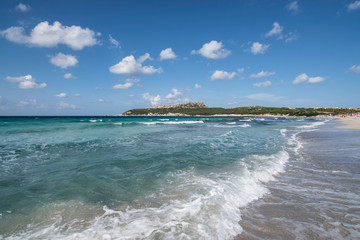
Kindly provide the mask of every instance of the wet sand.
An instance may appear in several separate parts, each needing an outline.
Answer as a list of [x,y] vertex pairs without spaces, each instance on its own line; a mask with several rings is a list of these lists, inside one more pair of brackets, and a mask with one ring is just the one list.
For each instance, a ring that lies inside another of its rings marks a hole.
[[[347,129],[338,129],[339,121],[331,121],[325,125],[318,128],[319,130],[301,133],[298,137],[303,146],[298,155],[294,154],[287,164],[285,172],[277,176],[277,180],[266,184],[270,192],[262,198],[241,209],[242,219],[239,223],[243,229],[242,233],[234,239],[360,239],[360,190],[357,186],[360,186],[360,131]],[[345,122],[354,122],[347,118]],[[350,125],[351,129],[357,125]]]
[[337,120],[341,122],[344,125],[337,126],[337,128],[352,129],[360,129],[360,118],[350,117],[346,117],[344,118],[337,118]]

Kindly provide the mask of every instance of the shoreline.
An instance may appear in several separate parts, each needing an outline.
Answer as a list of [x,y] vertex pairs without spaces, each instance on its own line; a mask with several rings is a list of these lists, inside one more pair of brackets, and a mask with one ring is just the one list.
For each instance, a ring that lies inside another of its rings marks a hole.
[[343,125],[336,126],[336,128],[345,129],[353,129],[360,130],[360,118],[350,117],[346,117],[344,118],[335,118],[335,120],[336,120],[342,124]]
[[331,117],[332,121],[320,127],[315,131],[304,131],[298,135],[302,147],[299,155],[292,155],[293,159],[288,161],[292,164],[287,163],[286,170],[273,181],[266,184],[270,193],[241,209],[242,220],[238,222],[244,231],[233,238],[234,240],[247,239],[293,239],[297,238],[312,239],[351,239],[359,237],[357,225],[358,214],[352,220],[342,217],[352,213],[352,208],[357,206],[358,202],[352,202],[360,192],[353,190],[359,181],[356,155],[359,144],[359,131],[343,130],[344,129],[360,129],[360,119],[348,116],[343,118],[337,117]]

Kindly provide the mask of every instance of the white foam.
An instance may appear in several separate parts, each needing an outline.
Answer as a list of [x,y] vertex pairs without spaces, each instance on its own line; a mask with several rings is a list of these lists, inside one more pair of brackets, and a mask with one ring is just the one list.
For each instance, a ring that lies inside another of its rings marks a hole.
[[225,124],[231,125],[235,125],[237,123],[235,122],[228,122]]
[[237,121],[244,122],[249,122],[253,120],[250,119],[241,119]]
[[251,125],[249,124],[240,124],[242,125],[238,125],[238,127],[247,128],[247,127],[251,127]]
[[280,131],[281,135],[285,137],[286,135],[287,129],[281,129]]
[[298,128],[303,129],[312,129],[317,128],[317,127],[322,125],[326,123],[328,121],[320,121],[318,122],[314,122],[310,124],[301,126],[296,127]]
[[89,120],[89,121],[95,123],[93,122],[97,122],[97,120]]
[[174,124],[195,124],[204,123],[204,121],[166,121],[168,122],[164,121],[156,121],[154,122],[139,122],[139,123],[147,125],[165,124],[171,125]]
[[71,222],[64,222],[62,217],[58,216],[57,220],[46,227],[38,228],[8,238],[12,239],[63,239],[67,240],[78,239],[208,239],[231,239],[243,231],[238,222],[242,219],[240,208],[268,193],[268,189],[262,183],[274,180],[274,175],[282,171],[289,156],[284,150],[272,155],[251,155],[241,159],[227,170],[210,174],[201,174],[192,169],[185,171],[178,171],[169,175],[171,181],[162,191],[156,199],[157,205],[144,207],[129,207],[123,210],[110,208],[106,206],[103,207],[103,214],[87,222],[75,219]]

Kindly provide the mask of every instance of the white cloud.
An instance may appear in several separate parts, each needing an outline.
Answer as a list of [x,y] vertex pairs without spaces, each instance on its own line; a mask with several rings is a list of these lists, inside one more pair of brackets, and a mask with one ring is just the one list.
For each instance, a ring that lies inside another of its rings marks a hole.
[[67,96],[67,94],[65,93],[60,93],[56,95],[55,96],[55,97],[62,98],[66,98]]
[[159,104],[161,100],[161,99],[160,95],[155,96],[151,96],[149,93],[146,93],[142,94],[143,99],[150,102],[152,106],[153,105],[154,106]]
[[213,81],[220,80],[229,80],[235,77],[236,73],[237,72],[232,72],[232,73],[220,70],[215,70],[211,77],[212,82]]
[[218,42],[214,40],[210,41],[212,42],[206,43],[204,44],[201,49],[197,50],[193,50],[192,49],[191,54],[199,54],[206,58],[213,59],[220,59],[225,58],[232,53],[230,52],[232,51],[223,48],[223,46],[222,42]]
[[241,74],[246,70],[244,68],[240,68],[237,70],[239,74]]
[[15,106],[21,107],[36,106],[37,104],[37,100],[35,99],[30,99],[27,101],[21,101]]
[[353,65],[353,66],[349,68],[349,71],[356,74],[360,74],[360,65]]
[[298,1],[295,1],[291,2],[291,3],[287,5],[287,9],[291,12],[297,13],[299,10],[299,8]]
[[270,81],[264,81],[266,82],[261,82],[253,84],[254,87],[266,87],[271,85],[273,83]]
[[16,10],[23,12],[29,11],[31,8],[29,5],[26,5],[22,3],[20,3],[15,7],[15,11]]
[[7,76],[6,79],[7,81],[12,82],[19,82],[18,87],[22,89],[42,88],[43,88],[47,86],[47,84],[45,83],[37,83],[35,78],[34,78],[30,75],[24,75],[26,76],[12,77]]
[[360,9],[360,1],[356,1],[348,5],[348,10],[350,11]]
[[120,48],[120,43],[109,34],[109,40],[112,45],[118,48]]
[[197,84],[195,84],[195,88],[197,89],[201,88],[201,85]]
[[100,98],[99,100],[98,98],[98,102],[104,102],[104,99]]
[[293,84],[298,84],[303,82],[314,83],[318,83],[326,80],[326,78],[318,76],[316,77],[310,77],[304,73],[298,76],[293,80]]
[[64,79],[76,79],[76,77],[71,74],[73,73],[65,73],[64,75]]
[[122,74],[132,76],[148,74],[161,73],[163,69],[159,68],[157,69],[152,66],[142,66],[142,64],[145,60],[150,59],[151,59],[150,54],[147,53],[142,56],[141,56],[136,60],[134,56],[132,55],[128,56],[124,58],[118,63],[114,65],[109,68],[109,71],[116,74]]
[[262,71],[260,72],[255,74],[251,74],[250,77],[251,78],[260,78],[274,75],[276,73],[274,72],[270,72]]
[[168,48],[163,50],[160,52],[160,60],[176,59],[177,56],[176,55],[173,51],[172,48]]
[[57,55],[53,56],[51,56],[50,62],[54,65],[62,68],[65,69],[69,67],[72,67],[77,65],[78,61],[76,57],[70,54],[66,55],[62,53],[58,53]]
[[112,87],[112,89],[127,89],[133,86],[135,84],[133,83],[140,82],[140,80],[138,79],[126,79],[126,83],[122,84],[117,84]]
[[250,49],[252,53],[256,55],[257,54],[264,54],[269,47],[271,45],[262,44],[258,42],[253,42],[253,43]]
[[78,93],[72,95],[75,97],[79,97],[82,96]]
[[298,84],[302,82],[306,81],[310,78],[304,73],[302,74],[301,74],[298,76],[293,80],[293,84]]
[[253,100],[269,102],[275,102],[281,99],[282,98],[283,98],[282,96],[278,96],[270,94],[262,93],[258,93],[256,94],[252,94],[245,97]]
[[281,26],[280,25],[278,22],[274,22],[273,24],[273,28],[266,34],[267,37],[274,36],[281,36],[282,30],[283,32],[283,27]]
[[297,35],[292,32],[291,32],[285,35],[285,41],[286,43],[291,42],[297,39]]
[[58,104],[58,108],[61,109],[69,108],[72,109],[77,109],[78,107],[76,105],[67,103],[65,102],[59,102]]
[[127,89],[133,86],[134,84],[131,82],[127,82],[123,84],[117,84],[112,87],[112,89]]
[[310,77],[308,80],[309,83],[317,83],[321,82],[325,80],[325,78],[323,77],[317,76],[319,77]]
[[166,97],[166,99],[174,99],[184,94],[183,93],[183,92],[175,88],[173,88],[172,91],[172,93],[169,93]]
[[25,31],[23,27],[11,27],[3,31],[0,31],[0,35],[6,38],[7,40],[18,43],[41,47],[54,47],[60,44],[63,44],[75,50],[80,50],[85,47],[92,46],[99,43],[95,37],[96,33],[88,28],[82,28],[79,26],[63,26],[60,22],[56,21],[51,25],[46,21],[40,23],[32,29],[29,36],[24,34]]

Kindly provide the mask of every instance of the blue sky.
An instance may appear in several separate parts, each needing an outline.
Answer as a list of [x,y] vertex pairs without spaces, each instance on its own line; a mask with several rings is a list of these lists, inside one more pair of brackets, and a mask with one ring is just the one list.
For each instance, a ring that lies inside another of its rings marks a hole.
[[263,1],[257,0],[227,1],[140,1],[136,0],[116,1],[29,1],[1,0],[0,8],[0,115],[113,115],[129,109],[195,101],[204,101],[208,106],[231,107],[255,105],[259,106],[326,107],[360,107],[360,0],[338,1]]

